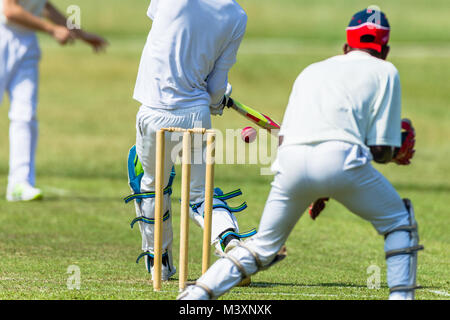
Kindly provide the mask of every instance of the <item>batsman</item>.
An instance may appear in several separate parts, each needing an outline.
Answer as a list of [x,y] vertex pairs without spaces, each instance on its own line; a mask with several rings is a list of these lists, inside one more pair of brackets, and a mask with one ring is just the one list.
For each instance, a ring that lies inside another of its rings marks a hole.
[[408,165],[414,153],[415,134],[411,121],[401,118],[401,89],[398,70],[388,61],[390,26],[385,14],[378,10],[364,9],[353,16],[347,29],[347,43],[343,46],[344,54],[308,66],[295,81],[281,127],[280,134],[282,141],[273,168],[276,173],[268,199],[260,222],[258,234],[222,256],[206,273],[179,295],[178,299],[215,299],[234,287],[241,279],[272,266],[286,256],[284,244],[295,225],[311,203],[310,214],[315,219],[324,207],[327,199],[332,198],[341,203],[350,211],[371,223],[385,241],[384,249],[387,265],[387,281],[390,292],[389,299],[414,299],[416,287],[417,251],[424,248],[419,243],[418,229],[412,202],[407,199],[402,199],[386,178],[372,166],[371,161],[383,164],[395,163],[399,165]]
[[[151,0],[147,14],[153,23],[143,51],[134,92],[134,99],[141,103],[136,119],[136,145],[131,148],[128,163],[129,183],[133,192],[125,201],[135,200],[136,216],[131,226],[138,222],[142,237],[142,252],[137,261],[144,258],[146,268],[153,278],[154,266],[154,232],[156,132],[163,128],[174,127],[186,129],[197,128],[211,129],[211,115],[221,115],[231,93],[231,87],[228,83],[228,72],[235,63],[238,50],[246,30],[247,15],[235,0]],[[238,243],[240,238],[251,236],[255,231],[240,234],[235,213],[245,209],[245,203],[236,208],[229,207],[225,201],[241,194],[240,190],[224,193],[216,187],[213,203],[211,240],[219,251],[228,251]],[[181,136],[175,137],[173,133],[166,133],[164,168],[163,235],[162,280],[167,280],[176,272],[172,257],[172,242],[173,238],[171,201],[172,185],[175,172],[172,168],[178,154],[175,147],[180,144]],[[204,142],[197,143],[194,138],[191,157],[190,214],[195,223],[202,227],[203,222],[205,179],[205,163],[203,159]]]

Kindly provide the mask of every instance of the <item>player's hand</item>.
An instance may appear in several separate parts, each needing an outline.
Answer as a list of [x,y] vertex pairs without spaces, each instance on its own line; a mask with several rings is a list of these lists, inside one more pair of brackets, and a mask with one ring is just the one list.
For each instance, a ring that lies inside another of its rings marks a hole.
[[224,95],[224,98],[222,103],[223,107],[228,106],[228,104],[231,99],[232,89],[232,85],[229,83],[227,83],[227,86],[226,91]]
[[214,107],[210,106],[210,111],[211,115],[216,116],[221,116],[223,113],[223,106]]
[[310,205],[309,210],[309,214],[312,219],[315,220],[321,212],[322,211],[324,210],[326,205],[325,202],[330,200],[328,199],[330,198],[320,198]]
[[227,86],[226,91],[223,98],[221,103],[217,106],[210,106],[210,109],[211,115],[220,115],[220,117],[223,113],[223,110],[225,106],[228,106],[229,102],[232,101],[231,97],[230,97],[232,92],[232,88],[231,84],[228,83]]
[[95,34],[93,34],[83,31],[81,31],[78,36],[79,38],[91,46],[96,53],[99,52],[104,51],[109,44],[108,41],[101,37]]
[[73,42],[74,38],[70,31],[67,27],[58,25],[54,25],[51,31],[52,38],[53,37],[59,44],[64,45]]
[[414,148],[415,144],[415,131],[413,126],[411,120],[404,118],[401,123],[402,129],[402,147],[394,149],[394,155],[392,161],[399,165],[409,165],[411,161],[410,161],[413,157],[415,152]]

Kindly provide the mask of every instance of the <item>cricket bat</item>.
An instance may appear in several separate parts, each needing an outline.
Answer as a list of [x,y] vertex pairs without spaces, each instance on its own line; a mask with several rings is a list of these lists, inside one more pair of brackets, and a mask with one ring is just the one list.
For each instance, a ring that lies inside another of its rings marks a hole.
[[280,130],[280,125],[269,117],[259,112],[252,108],[241,103],[234,99],[230,99],[227,106],[232,109],[236,111],[247,119],[253,122],[260,127],[266,129],[271,133],[275,135],[275,133],[270,130]]

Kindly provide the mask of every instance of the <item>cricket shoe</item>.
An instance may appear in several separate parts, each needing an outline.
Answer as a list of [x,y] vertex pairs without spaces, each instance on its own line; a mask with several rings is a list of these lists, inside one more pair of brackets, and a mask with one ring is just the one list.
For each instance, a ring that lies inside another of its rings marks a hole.
[[[173,264],[172,255],[171,250],[166,250],[162,257],[162,264],[161,275],[162,281],[167,281],[172,276],[176,273],[176,269]],[[150,272],[152,276],[152,280],[154,280],[154,258],[153,254],[147,253],[145,261],[146,270]]]
[[397,292],[392,292],[389,296],[389,300],[414,300],[412,295],[411,292],[401,291]]
[[30,201],[36,200],[40,200],[43,198],[43,194],[41,190],[37,188],[35,188],[29,184],[27,183],[21,183],[13,186],[14,187],[8,188],[8,189],[6,197],[7,201],[11,202]]
[[[230,240],[229,241],[226,246],[224,252],[227,253],[239,245],[241,241],[240,240],[237,236],[231,235],[230,234],[230,238],[232,236],[234,237]],[[245,287],[250,285],[251,283],[251,277],[249,276],[245,278],[236,286],[243,287]]]

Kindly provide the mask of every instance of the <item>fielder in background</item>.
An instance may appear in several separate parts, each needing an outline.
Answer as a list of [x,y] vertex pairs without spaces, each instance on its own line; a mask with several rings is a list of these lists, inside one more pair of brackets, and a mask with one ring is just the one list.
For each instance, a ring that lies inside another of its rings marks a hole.
[[284,245],[290,233],[309,204],[315,202],[311,209],[312,216],[316,217],[324,206],[323,200],[316,200],[331,197],[362,218],[370,222],[385,239],[385,252],[387,260],[387,280],[390,291],[389,299],[413,299],[416,286],[417,251],[424,248],[419,244],[418,232],[412,204],[408,199],[402,200],[389,181],[371,165],[371,161],[386,164],[392,162],[403,165],[408,164],[414,152],[414,131],[409,120],[401,121],[401,88],[397,69],[390,63],[385,61],[389,51],[388,43],[390,28],[383,12],[366,9],[355,14],[347,29],[347,42],[344,47],[344,55],[336,56],[309,66],[296,79],[280,131],[283,140],[272,168],[276,173],[262,217],[257,235],[225,254],[198,281],[180,294],[178,299],[214,299],[228,291],[243,278],[269,267],[285,256]]
[[42,191],[35,187],[35,154],[38,136],[37,106],[38,98],[38,66],[40,58],[40,50],[37,38],[36,31],[48,33],[58,42],[63,45],[78,39],[82,40],[93,47],[96,52],[102,49],[107,45],[105,40],[98,36],[86,32],[80,29],[69,30],[66,25],[66,19],[51,3],[44,0],[0,0],[0,104],[5,91],[9,94],[10,102],[9,118],[10,122],[10,152],[8,184],[6,197],[8,201],[28,201],[42,198]]
[[[130,149],[128,165],[129,183],[133,193],[125,201],[134,200],[137,218],[133,221],[139,223],[142,239],[142,253],[137,259],[144,258],[146,268],[153,278],[154,264],[154,205],[156,145],[156,132],[162,128],[175,127],[184,129],[197,128],[211,129],[211,115],[221,115],[231,93],[231,87],[228,83],[228,72],[235,63],[238,50],[246,30],[247,15],[235,0],[151,0],[147,14],[153,22],[143,51],[134,92],[134,99],[141,103],[136,120],[136,145]],[[178,152],[172,152],[181,141],[181,135],[167,132],[165,141],[164,176],[165,193],[164,198],[162,280],[167,280],[176,272],[172,258],[172,243],[173,237],[171,203],[171,186],[175,172],[172,169]],[[233,213],[245,209],[245,203],[237,208],[230,208],[224,200],[240,195],[240,191],[225,193],[216,188],[213,206],[211,240],[219,251],[227,251],[238,243],[241,237],[250,236],[252,232],[245,234],[239,233],[237,221]],[[205,162],[203,158],[204,142],[197,143],[194,138],[191,157],[190,214],[195,223],[202,227],[203,221],[205,178]]]

